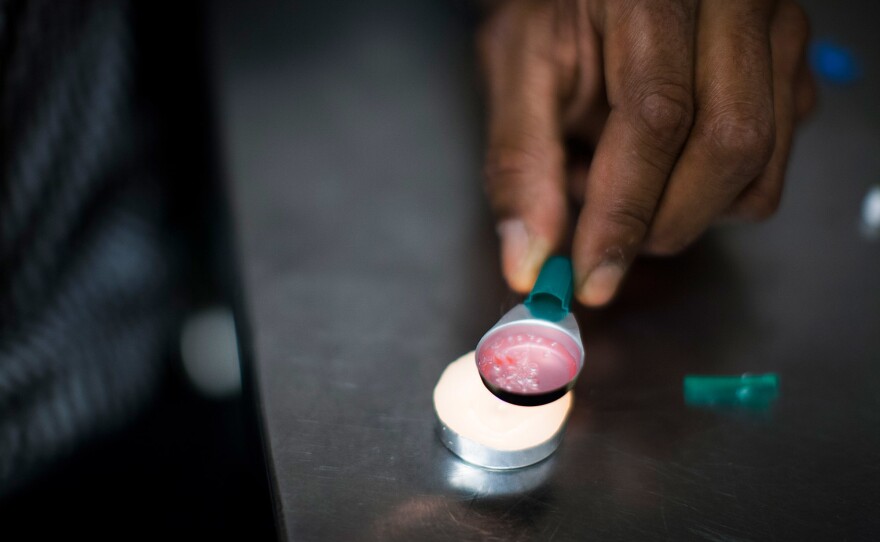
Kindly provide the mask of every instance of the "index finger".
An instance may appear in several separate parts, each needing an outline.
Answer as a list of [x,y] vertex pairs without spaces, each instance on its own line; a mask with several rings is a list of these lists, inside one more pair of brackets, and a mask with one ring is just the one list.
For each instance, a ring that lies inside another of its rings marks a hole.
[[603,35],[606,87],[611,112],[596,149],[587,182],[585,201],[575,232],[573,252],[578,297],[584,304],[596,306],[605,304],[613,297],[626,270],[637,253],[650,225],[660,196],[690,130],[693,117],[693,46],[695,18],[693,1],[660,0],[647,3],[610,3],[609,12],[600,17]]

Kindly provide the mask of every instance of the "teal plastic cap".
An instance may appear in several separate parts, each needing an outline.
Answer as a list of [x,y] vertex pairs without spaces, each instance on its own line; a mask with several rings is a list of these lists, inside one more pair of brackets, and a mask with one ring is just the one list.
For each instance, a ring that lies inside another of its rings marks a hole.
[[534,316],[545,320],[556,321],[562,320],[569,312],[573,291],[573,278],[571,262],[569,258],[560,256],[553,256],[546,261],[541,270],[534,286],[525,302],[526,306]]
[[690,406],[736,406],[761,409],[768,407],[778,398],[779,378],[774,372],[765,374],[748,374],[725,376],[686,375],[683,382],[685,403]]

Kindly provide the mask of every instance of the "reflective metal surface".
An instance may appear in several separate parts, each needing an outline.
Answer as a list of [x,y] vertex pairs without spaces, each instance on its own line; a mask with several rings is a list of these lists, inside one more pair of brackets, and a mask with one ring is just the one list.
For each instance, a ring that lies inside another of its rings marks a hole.
[[[279,521],[286,537],[297,540],[874,540],[880,530],[880,247],[859,234],[859,205],[868,187],[880,178],[880,85],[873,4],[812,3],[815,35],[839,35],[862,55],[867,80],[852,89],[822,89],[822,106],[797,142],[785,201],[779,215],[766,225],[724,228],[678,259],[640,261],[618,302],[608,310],[579,313],[587,355],[562,446],[549,461],[510,474],[481,471],[458,460],[436,438],[431,392],[444,366],[469,349],[517,299],[506,292],[498,273],[496,240],[480,186],[480,113],[469,50],[470,30],[448,1],[430,2],[310,2],[226,7],[218,12],[217,71],[245,303],[240,319],[251,329],[253,371],[259,397]],[[781,395],[768,410],[687,409],[682,398],[682,377],[687,374],[737,374],[778,372]]]

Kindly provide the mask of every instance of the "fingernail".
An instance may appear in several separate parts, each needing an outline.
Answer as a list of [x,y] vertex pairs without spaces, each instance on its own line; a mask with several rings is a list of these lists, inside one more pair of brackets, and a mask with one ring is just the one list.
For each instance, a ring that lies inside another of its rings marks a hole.
[[593,306],[601,306],[607,304],[613,297],[619,285],[624,274],[624,270],[620,265],[613,263],[603,263],[598,266],[588,275],[581,288],[579,297],[586,305]]
[[512,288],[521,292],[525,292],[531,289],[544,262],[548,256],[550,247],[544,240],[529,233],[523,221],[518,219],[509,219],[498,224],[497,231],[501,239],[502,247],[502,265]]

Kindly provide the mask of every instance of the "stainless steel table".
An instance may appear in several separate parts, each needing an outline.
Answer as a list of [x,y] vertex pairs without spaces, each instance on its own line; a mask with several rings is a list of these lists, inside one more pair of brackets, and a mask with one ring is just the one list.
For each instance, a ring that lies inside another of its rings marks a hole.
[[[474,346],[481,333],[517,300],[501,283],[491,222],[480,188],[480,108],[469,42],[471,29],[460,4],[402,1],[269,3],[217,8],[215,16],[216,73],[243,294],[239,322],[250,331],[249,367],[259,401],[278,518],[284,537],[299,540],[868,540],[880,538],[880,245],[859,235],[859,203],[871,184],[880,183],[880,58],[871,8],[811,2],[816,36],[833,35],[856,48],[865,64],[866,80],[849,89],[823,88],[821,108],[798,140],[782,212],[766,225],[733,227],[718,231],[679,259],[640,261],[618,303],[608,310],[580,313],[588,355],[564,443],[552,460],[516,473],[491,473],[467,466],[449,453],[434,435],[431,392],[445,365]],[[692,409],[683,405],[681,379],[688,373],[729,374],[773,371],[781,376],[781,396],[770,411]]]

